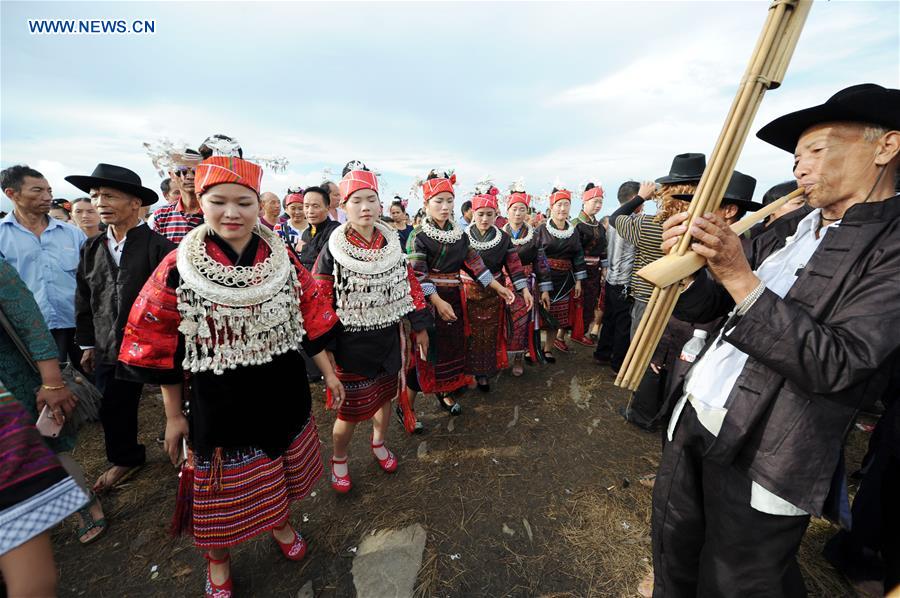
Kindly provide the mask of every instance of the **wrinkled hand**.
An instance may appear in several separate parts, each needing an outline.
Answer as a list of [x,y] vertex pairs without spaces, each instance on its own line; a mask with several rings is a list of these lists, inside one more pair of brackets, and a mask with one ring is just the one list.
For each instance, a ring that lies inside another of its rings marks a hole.
[[415,333],[415,343],[417,352],[421,359],[426,360],[427,358],[429,346],[429,338],[426,330],[422,330]]
[[674,215],[667,219],[663,224],[662,243],[660,247],[663,253],[667,254],[679,243],[681,236],[687,232],[687,227],[685,223],[689,215],[686,211]]
[[324,381],[327,389],[331,392],[332,400],[332,407],[336,412],[343,403],[345,399],[345,390],[343,385],[334,373],[329,373],[324,376]]
[[83,369],[85,373],[89,374],[93,372],[95,366],[94,353],[94,349],[85,349],[80,362]]
[[541,305],[543,306],[545,310],[550,310],[551,301],[550,296],[548,291],[541,292],[540,301]]
[[454,311],[452,306],[447,302],[439,299],[435,304],[436,310],[441,319],[445,321],[452,322],[456,321],[457,317]]
[[67,387],[57,390],[48,390],[41,388],[37,391],[36,400],[37,410],[40,413],[45,405],[48,406],[53,416],[59,421],[64,421],[58,416],[69,416],[75,407],[77,402],[77,398]]
[[[689,231],[692,237],[691,249],[699,255],[706,258],[709,271],[725,288],[737,303],[743,300],[758,284],[759,280],[753,272],[747,260],[739,237],[722,218],[712,213],[708,213],[696,218]],[[679,242],[680,237],[688,232],[687,213],[679,213],[664,221],[661,250],[666,253]]]
[[574,298],[577,299],[581,297],[582,295],[582,284],[580,280],[579,280],[575,282],[574,293]]
[[724,286],[728,287],[730,283],[753,275],[752,270],[747,260],[739,237],[721,217],[712,213],[707,213],[700,217],[696,218],[690,230],[693,239],[691,247],[695,252],[707,259],[707,265],[715,276]]
[[172,464],[178,466],[181,461],[181,457],[182,439],[188,437],[189,428],[187,420],[183,414],[168,418],[167,417],[164,440],[164,450],[168,455]]
[[656,183],[653,181],[643,181],[640,185],[638,193],[643,199],[648,200],[652,197],[656,190]]
[[533,307],[534,302],[533,297],[530,292],[526,287],[522,292],[522,296],[525,303],[526,310],[530,311]]
[[515,295],[512,291],[505,287],[501,287],[497,292],[498,296],[508,305],[512,304],[515,300]]

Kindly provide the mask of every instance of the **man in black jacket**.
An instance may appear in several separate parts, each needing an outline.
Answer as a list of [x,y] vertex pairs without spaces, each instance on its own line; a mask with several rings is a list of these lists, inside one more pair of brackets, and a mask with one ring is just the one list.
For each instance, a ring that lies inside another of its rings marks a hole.
[[89,193],[102,221],[107,227],[106,233],[95,236],[84,244],[76,277],[76,340],[84,350],[82,364],[87,372],[93,371],[98,388],[103,394],[101,413],[107,457],[113,466],[99,478],[94,486],[96,492],[108,490],[145,462],[145,448],[137,441],[139,401],[143,384],[116,378],[117,358],[130,308],[147,279],[166,255],[176,247],[173,243],[144,224],[139,217],[140,207],[151,205],[158,199],[155,192],[142,186],[138,174],[121,167],[100,163],[91,176],[71,176],[65,178],[77,187]]
[[[706,257],[710,274],[700,273],[679,299],[674,316],[693,322],[729,315],[695,362],[673,371],[675,407],[653,495],[654,596],[738,595],[803,596],[806,590],[795,557],[811,515],[825,516],[848,525],[846,486],[839,460],[845,436],[865,399],[883,394],[900,339],[900,196],[895,196],[894,181],[900,160],[900,91],[866,83],[840,91],[824,104],[778,118],[758,132],[759,138],[794,154],[794,174],[813,210],[797,222],[787,237],[767,233],[756,240],[748,260],[739,239],[720,217],[708,214],[694,220],[690,230],[695,251]],[[687,229],[685,213],[666,221],[663,248],[666,252]]]

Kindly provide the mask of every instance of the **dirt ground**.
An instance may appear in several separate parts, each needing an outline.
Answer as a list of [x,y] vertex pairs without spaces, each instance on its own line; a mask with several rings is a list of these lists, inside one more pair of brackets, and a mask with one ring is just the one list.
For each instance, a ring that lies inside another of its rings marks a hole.
[[[284,561],[270,537],[259,537],[234,550],[232,571],[238,596],[293,597],[311,579],[316,597],[353,596],[352,550],[367,533],[419,522],[427,529],[428,538],[416,590],[417,596],[636,596],[637,585],[650,566],[650,490],[637,482],[640,476],[654,471],[660,452],[660,437],[626,424],[618,413],[628,395],[614,386],[611,370],[593,363],[588,347],[578,347],[575,354],[560,357],[555,365],[528,368],[521,379],[500,375],[489,395],[471,390],[460,399],[465,413],[451,420],[431,396],[419,397],[419,413],[427,428],[423,435],[407,436],[394,421],[389,444],[401,461],[396,475],[382,474],[368,451],[369,427],[362,426],[353,441],[350,466],[355,489],[347,496],[336,496],[323,476],[313,495],[294,507],[294,520],[310,543],[310,554],[301,564]],[[103,499],[110,526],[105,536],[92,546],[80,547],[68,522],[53,533],[61,574],[60,595],[100,597],[200,595],[204,582],[205,562],[186,538],[174,539],[167,535],[178,478],[155,440],[165,423],[158,388],[147,389],[141,412],[141,441],[147,446],[148,464],[135,478]],[[803,544],[802,565],[811,596],[852,596],[853,591],[818,554],[834,528],[825,521],[814,521]],[[99,423],[84,429],[75,455],[93,480],[106,468]],[[330,455],[331,413],[325,413],[320,399],[314,409],[325,459]],[[848,465],[851,471],[858,463],[868,436],[854,429]]]

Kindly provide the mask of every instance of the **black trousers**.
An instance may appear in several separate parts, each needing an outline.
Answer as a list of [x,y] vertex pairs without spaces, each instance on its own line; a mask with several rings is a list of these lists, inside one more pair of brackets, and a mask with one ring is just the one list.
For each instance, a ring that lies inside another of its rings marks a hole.
[[107,458],[113,465],[131,467],[144,464],[146,460],[145,447],[138,442],[138,409],[143,386],[141,383],[117,379],[115,375],[116,366],[112,364],[97,364],[94,372],[96,385],[103,395],[100,412],[100,417],[104,432],[105,446]]
[[51,333],[57,346],[58,352],[58,358],[61,364],[65,364],[67,362],[71,362],[73,366],[80,371],[82,354],[83,353],[75,341],[75,328],[61,328],[57,329],[51,329]]
[[613,369],[618,371],[623,363],[630,341],[631,315],[632,299],[627,296],[627,285],[614,285],[606,282],[605,306],[601,329],[594,355],[600,359],[608,359]]
[[751,480],[734,467],[720,465],[702,457],[713,438],[701,425],[692,406],[687,404],[681,416],[673,440],[665,446],[653,493],[652,534],[654,569],[654,597],[764,597],[769,598],[806,596],[806,588],[795,556],[809,522],[809,516],[779,516],[759,512],[750,506]]

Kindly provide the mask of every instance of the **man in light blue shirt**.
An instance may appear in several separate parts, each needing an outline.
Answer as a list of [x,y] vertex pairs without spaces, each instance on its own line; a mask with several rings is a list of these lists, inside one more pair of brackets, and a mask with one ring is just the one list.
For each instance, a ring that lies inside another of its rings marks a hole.
[[87,237],[78,227],[48,217],[53,195],[49,183],[41,173],[24,165],[15,165],[0,172],[0,187],[14,205],[13,211],[0,221],[0,257],[14,267],[32,293],[57,344],[61,363],[72,360],[75,365],[80,364],[80,352],[74,341],[76,272],[79,261],[80,249]]

